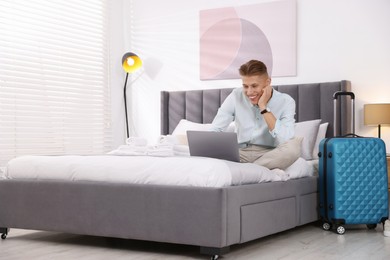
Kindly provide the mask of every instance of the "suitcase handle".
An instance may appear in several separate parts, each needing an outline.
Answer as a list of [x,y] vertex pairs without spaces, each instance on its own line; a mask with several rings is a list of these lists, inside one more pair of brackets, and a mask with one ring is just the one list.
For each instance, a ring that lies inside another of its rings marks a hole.
[[[337,105],[338,97],[341,96],[350,96],[351,100],[351,112],[352,114],[351,127],[353,135],[355,132],[355,95],[353,92],[347,91],[337,91],[333,94],[334,102],[334,124],[333,128],[334,132],[334,136],[337,136],[336,121],[337,123]],[[341,132],[341,126],[339,126],[340,128],[340,134]]]
[[336,99],[339,97],[337,96],[347,95],[351,97],[351,99],[355,99],[355,94],[353,92],[343,91],[338,91],[334,93],[333,98]]

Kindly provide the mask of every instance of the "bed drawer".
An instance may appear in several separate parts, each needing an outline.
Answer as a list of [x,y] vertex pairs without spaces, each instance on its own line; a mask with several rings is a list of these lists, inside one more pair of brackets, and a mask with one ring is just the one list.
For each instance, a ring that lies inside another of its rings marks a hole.
[[294,197],[260,203],[241,206],[241,243],[246,242],[261,237],[278,232],[292,228],[296,226],[296,198]]
[[298,225],[303,225],[312,222],[317,221],[319,218],[318,209],[317,211],[318,199],[318,193],[310,193],[312,194],[301,195],[300,200],[300,212],[299,221]]

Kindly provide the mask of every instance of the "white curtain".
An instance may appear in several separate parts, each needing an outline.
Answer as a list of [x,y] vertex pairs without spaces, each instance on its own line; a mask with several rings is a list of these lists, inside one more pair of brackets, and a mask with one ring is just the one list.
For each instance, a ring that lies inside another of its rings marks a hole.
[[0,166],[4,166],[8,160],[17,156],[35,154],[59,155],[64,154],[100,154],[109,151],[111,143],[110,95],[108,65],[108,18],[107,1],[103,0],[8,0],[0,0]]

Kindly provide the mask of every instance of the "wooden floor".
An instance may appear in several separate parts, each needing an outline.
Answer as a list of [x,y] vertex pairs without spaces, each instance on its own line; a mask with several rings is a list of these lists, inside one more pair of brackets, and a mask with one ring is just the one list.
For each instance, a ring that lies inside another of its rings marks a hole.
[[[0,259],[36,259],[51,260],[74,259],[106,259],[138,259],[142,260],[163,259],[209,259],[209,257],[199,254],[199,247],[130,240],[86,236],[49,232],[15,229],[11,229],[6,240],[0,240]],[[323,259],[351,259],[355,260],[364,259],[390,259],[390,237],[383,236],[383,228],[381,224],[374,230],[369,230],[364,226],[346,226],[347,231],[343,236],[330,231],[323,231],[317,222],[240,245],[231,246],[230,252],[219,259],[286,259],[314,260]]]

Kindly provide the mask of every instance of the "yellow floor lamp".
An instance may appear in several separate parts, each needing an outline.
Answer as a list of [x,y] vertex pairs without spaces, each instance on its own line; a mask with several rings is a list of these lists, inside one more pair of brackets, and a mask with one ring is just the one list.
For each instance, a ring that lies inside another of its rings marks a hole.
[[139,69],[142,65],[142,61],[136,54],[131,52],[128,52],[123,55],[122,60],[122,66],[123,68],[126,72],[126,77],[124,87],[124,102],[125,108],[126,128],[127,138],[129,138],[128,114],[127,111],[127,99],[126,90],[128,77],[129,73],[132,73]]

